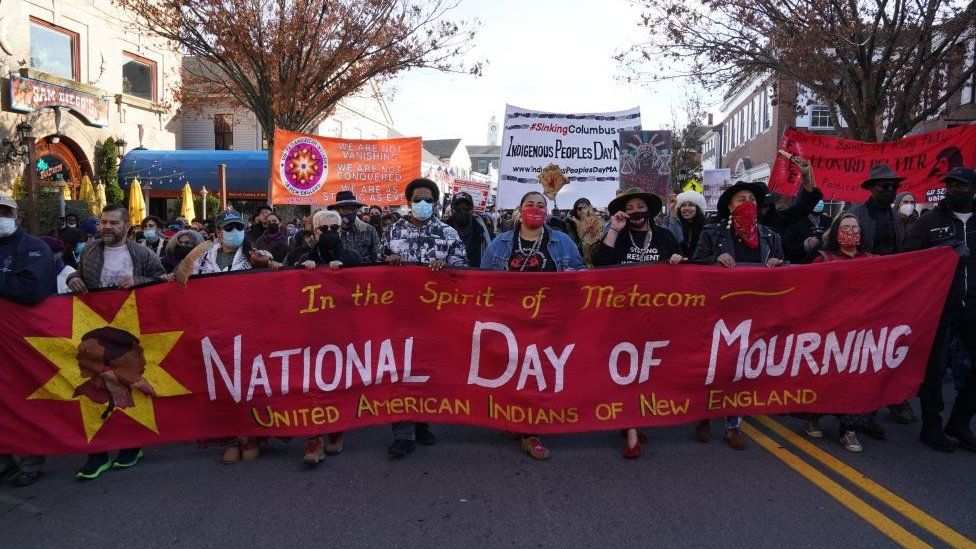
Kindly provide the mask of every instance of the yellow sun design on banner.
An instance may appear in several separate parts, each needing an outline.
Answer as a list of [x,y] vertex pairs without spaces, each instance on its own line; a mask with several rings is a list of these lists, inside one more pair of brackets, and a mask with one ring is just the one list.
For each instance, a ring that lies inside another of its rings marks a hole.
[[[107,406],[77,392],[78,388],[91,380],[83,374],[79,361],[79,348],[85,335],[95,330],[108,327],[126,332],[136,338],[145,360],[145,368],[141,378],[151,387],[156,398],[189,394],[191,393],[159,365],[182,335],[182,331],[142,334],[140,326],[135,293],[131,293],[109,323],[77,298],[73,298],[72,332],[70,338],[48,337],[24,337],[27,342],[58,368],[58,372],[27,399],[65,401],[75,401],[79,403],[86,436],[89,443],[111,416],[102,418]],[[131,390],[132,405],[124,407],[116,407],[112,413],[121,412],[152,431],[158,433],[152,396],[138,390]]]

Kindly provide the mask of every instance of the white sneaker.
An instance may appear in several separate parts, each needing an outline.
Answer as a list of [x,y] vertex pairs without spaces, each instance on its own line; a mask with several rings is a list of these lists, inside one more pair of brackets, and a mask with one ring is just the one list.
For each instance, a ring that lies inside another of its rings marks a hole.
[[860,453],[864,449],[853,431],[846,431],[841,438],[841,443],[844,447],[847,450],[854,453]]
[[819,425],[818,420],[810,420],[805,422],[804,430],[807,435],[813,438],[823,438],[823,432]]

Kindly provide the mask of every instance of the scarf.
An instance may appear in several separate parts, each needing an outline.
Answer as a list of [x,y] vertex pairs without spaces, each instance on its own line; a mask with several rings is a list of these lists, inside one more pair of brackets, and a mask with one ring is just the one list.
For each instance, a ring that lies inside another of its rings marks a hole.
[[756,249],[759,244],[757,217],[758,208],[756,202],[743,202],[731,213],[730,220],[731,227],[736,237],[740,239],[747,248]]

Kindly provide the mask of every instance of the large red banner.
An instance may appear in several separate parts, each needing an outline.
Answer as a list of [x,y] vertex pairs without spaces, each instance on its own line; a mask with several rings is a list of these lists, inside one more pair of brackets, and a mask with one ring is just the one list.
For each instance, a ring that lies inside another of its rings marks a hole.
[[[823,191],[826,199],[834,201],[863,202],[870,196],[868,191],[861,188],[861,183],[867,179],[871,166],[882,163],[888,163],[899,176],[906,178],[900,190],[912,192],[919,203],[937,203],[944,195],[944,186],[940,180],[952,167],[976,167],[976,124],[918,135],[891,142],[871,143],[807,133],[795,130],[787,130],[780,145],[780,149],[807,159],[812,163],[817,186]],[[769,180],[770,189],[780,193],[793,194],[800,184],[800,170],[788,160],[778,155]]]
[[[0,453],[69,453],[237,435],[280,436],[339,431],[409,419],[463,424],[523,432],[552,433],[680,424],[708,417],[793,412],[865,412],[912,397],[920,383],[957,258],[948,248],[889,257],[785,268],[685,266],[644,266],[553,274],[431,270],[423,267],[374,267],[229,274],[192,279],[186,288],[170,282],[128,291],[115,290],[52,298],[35,307],[0,302]],[[925,295],[927,299],[906,301],[905,295]]]

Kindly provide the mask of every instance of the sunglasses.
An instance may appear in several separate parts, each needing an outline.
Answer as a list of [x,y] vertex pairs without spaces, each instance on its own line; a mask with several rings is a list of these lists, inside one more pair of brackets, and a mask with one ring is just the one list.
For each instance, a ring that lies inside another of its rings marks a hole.
[[433,203],[435,202],[435,199],[432,197],[421,198],[417,197],[412,199],[413,204],[414,203],[418,203],[422,202]]
[[244,227],[245,228],[243,224],[236,223],[232,223],[227,225],[223,227],[223,230],[244,230]]
[[317,227],[320,231],[324,231],[328,230],[329,231],[338,232],[340,229],[340,225],[336,224],[331,224],[333,225],[321,225]]

